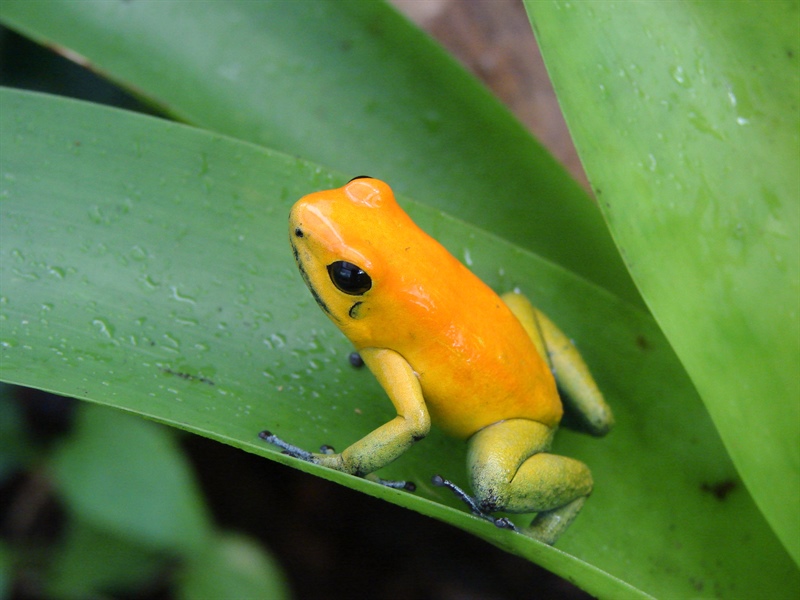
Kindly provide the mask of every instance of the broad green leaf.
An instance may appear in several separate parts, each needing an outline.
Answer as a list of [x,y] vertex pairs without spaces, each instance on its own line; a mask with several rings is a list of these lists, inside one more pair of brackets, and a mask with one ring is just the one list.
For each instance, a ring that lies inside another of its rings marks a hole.
[[602,441],[562,430],[555,450],[588,462],[597,486],[582,515],[554,549],[472,517],[449,493],[428,483],[437,471],[465,485],[465,445],[435,432],[382,472],[385,477],[412,479],[419,487],[413,495],[294,460],[261,443],[256,434],[265,427],[308,449],[327,443],[343,448],[393,416],[390,403],[369,373],[349,367],[347,341],[318,310],[295,269],[286,239],[286,215],[292,202],[306,192],[342,183],[346,178],[291,157],[173,123],[51,97],[4,90],[0,115],[0,375],[3,379],[125,409],[294,466],[458,526],[559,573],[600,597],[622,597],[711,595],[789,597],[800,590],[800,575],[740,484],[698,396],[651,318],[614,296],[519,248],[425,206],[403,201],[414,218],[498,291],[519,287],[576,339],[616,412],[617,429]]
[[366,173],[391,182],[398,191],[445,210],[546,257],[632,301],[640,301],[596,207],[557,162],[511,116],[506,109],[432,41],[383,2],[376,0],[351,0],[278,2],[243,0],[203,3],[201,11],[191,2],[111,2],[103,0],[4,0],[0,7],[2,21],[37,40],[54,46],[148,99],[179,119],[326,165],[353,176]]
[[0,485],[6,484],[23,466],[32,462],[35,452],[33,445],[26,435],[24,427],[24,418],[18,405],[12,401],[10,392],[15,387],[0,383]]
[[800,565],[800,208],[800,4],[796,2],[742,2],[714,3],[691,1],[625,4],[528,2],[528,7],[577,147],[616,239],[647,302],[696,385],[740,473],[765,516]]
[[191,471],[170,433],[166,429],[116,411],[110,412],[95,406],[88,406],[79,411],[75,431],[55,453],[51,467],[59,493],[71,513],[80,520],[91,525],[98,535],[102,532],[144,547],[184,555],[200,554],[210,541],[211,523],[202,502],[202,494],[192,478]]
[[81,599],[99,597],[110,588],[117,592],[132,592],[146,584],[158,575],[159,569],[163,569],[166,555],[154,552],[152,547],[143,546],[128,537],[120,536],[88,523],[80,518],[73,518],[68,521],[54,557],[53,563],[47,573],[47,580],[43,582],[48,597],[63,599]]
[[220,536],[206,548],[206,552],[190,563],[183,570],[177,597],[189,600],[200,598],[234,598],[238,600],[260,600],[266,598],[273,600],[281,600],[289,597],[288,589],[282,574],[273,559],[258,544],[240,535],[226,534]]

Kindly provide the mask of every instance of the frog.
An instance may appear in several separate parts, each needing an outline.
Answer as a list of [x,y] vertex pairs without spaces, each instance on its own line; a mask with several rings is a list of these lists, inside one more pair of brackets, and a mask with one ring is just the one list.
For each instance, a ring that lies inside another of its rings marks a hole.
[[[296,201],[289,214],[289,241],[299,272],[319,307],[352,343],[360,360],[371,371],[394,406],[396,416],[339,453],[326,444],[316,453],[304,450],[267,430],[259,436],[293,457],[392,487],[415,491],[414,483],[379,478],[376,473],[428,436],[432,424],[449,435],[466,441],[469,491],[436,473],[431,480],[434,485],[450,489],[475,515],[503,529],[510,529],[552,546],[580,513],[595,484],[588,466],[579,460],[549,452],[567,406],[573,427],[596,436],[608,434],[614,423],[613,413],[572,340],[517,289],[499,295],[432,237],[423,231],[399,205],[390,186],[378,179],[360,175],[339,188],[310,193]],[[521,526],[496,513],[534,515],[528,525]]]

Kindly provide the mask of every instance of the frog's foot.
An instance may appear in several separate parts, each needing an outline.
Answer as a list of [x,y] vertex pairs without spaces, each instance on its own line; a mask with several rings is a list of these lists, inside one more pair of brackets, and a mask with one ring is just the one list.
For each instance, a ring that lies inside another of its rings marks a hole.
[[435,475],[432,479],[433,486],[449,488],[454,494],[466,504],[474,515],[484,519],[492,523],[499,528],[506,529],[510,529],[517,532],[522,531],[508,519],[504,517],[497,518],[484,510],[475,498],[468,494],[457,485],[439,475]]
[[[269,431],[266,430],[259,433],[259,438],[271,444],[276,446],[282,450],[284,454],[310,462],[314,462],[313,454],[289,443],[276,436]],[[322,446],[322,452],[326,454],[331,452],[327,452],[328,446]]]
[[389,480],[381,478],[373,474],[367,474],[364,478],[389,488],[398,489],[404,489],[411,492],[416,491],[416,486],[412,481],[396,480]]
[[[320,453],[316,455],[301,448],[287,442],[268,431],[263,431],[259,433],[259,438],[281,449],[283,454],[309,462],[326,466],[323,461],[325,456],[331,456],[335,455],[335,449],[329,445],[322,445],[320,449]],[[415,491],[416,487],[414,483],[409,481],[389,480],[378,477],[373,474],[368,474],[363,477],[369,480],[394,489],[404,489],[408,491]]]

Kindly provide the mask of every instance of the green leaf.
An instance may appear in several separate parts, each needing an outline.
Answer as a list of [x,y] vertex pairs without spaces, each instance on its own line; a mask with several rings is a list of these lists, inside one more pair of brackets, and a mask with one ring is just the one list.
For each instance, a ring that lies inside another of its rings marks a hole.
[[112,590],[118,593],[122,591],[130,592],[143,587],[163,569],[165,557],[148,548],[136,543],[128,537],[121,537],[78,518],[69,521],[45,583],[48,597],[63,599],[101,597],[102,592]]
[[6,545],[5,543],[0,543],[0,598],[5,598],[10,597],[13,568],[12,553]]
[[59,492],[71,513],[97,530],[145,547],[188,555],[199,554],[209,542],[211,525],[199,490],[192,480],[191,472],[170,434],[166,429],[119,412],[103,410],[95,406],[85,406],[79,412],[75,433],[64,443],[54,457],[52,467]]
[[451,494],[428,483],[436,471],[466,485],[464,445],[435,432],[382,472],[385,477],[411,479],[419,485],[414,495],[291,459],[260,442],[256,434],[265,427],[308,449],[327,442],[341,449],[392,417],[391,403],[369,373],[349,367],[347,341],[318,310],[295,269],[287,241],[286,216],[293,201],[306,192],[342,183],[345,178],[291,157],[168,122],[51,97],[8,91],[0,93],[0,211],[0,378],[122,408],[263,455],[456,525],[569,578],[596,595],[608,597],[687,596],[703,592],[732,596],[790,597],[800,590],[800,576],[741,485],[692,386],[651,318],[614,296],[517,247],[419,204],[402,202],[415,219],[498,291],[519,287],[576,339],[616,412],[618,428],[603,441],[564,431],[557,436],[557,451],[588,462],[597,486],[582,515],[554,549],[472,517]]
[[24,425],[24,419],[19,405],[13,400],[11,392],[15,387],[0,383],[0,485],[7,483],[12,476],[26,464],[30,464],[34,459],[36,452],[31,442],[26,435]]
[[798,2],[744,2],[712,3],[692,1],[679,3],[637,3],[622,9],[620,4],[528,2],[528,7],[576,144],[616,239],[647,302],[698,388],[744,481],[772,526],[800,565],[800,315],[800,135],[800,36]]
[[281,572],[277,567],[274,559],[259,546],[247,538],[239,535],[227,534],[218,537],[197,560],[191,562],[182,573],[178,597],[188,600],[199,598],[234,598],[238,600],[259,599],[281,600],[289,597],[288,589]]
[[399,193],[406,193],[538,253],[632,301],[641,302],[594,204],[556,161],[529,135],[507,110],[431,40],[384,3],[376,0],[345,0],[305,2],[258,2],[243,0],[204,3],[202,11],[188,2],[139,2],[3,0],[0,11],[3,21],[37,40],[63,49],[66,55],[103,72],[182,120],[332,167],[350,175],[369,174],[390,182]]

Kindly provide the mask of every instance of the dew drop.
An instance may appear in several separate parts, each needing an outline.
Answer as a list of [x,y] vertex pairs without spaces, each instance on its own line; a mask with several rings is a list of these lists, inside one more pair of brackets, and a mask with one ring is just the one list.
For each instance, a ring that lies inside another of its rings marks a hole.
[[150,290],[154,290],[158,288],[160,284],[149,274],[145,274],[138,279],[146,288]]
[[680,85],[680,86],[688,88],[691,85],[689,79],[682,66],[676,65],[670,69],[670,74],[674,81]]
[[89,217],[91,221],[97,224],[108,224],[109,221],[107,217],[103,212],[99,205],[94,205],[89,211]]
[[271,343],[273,348],[282,348],[286,346],[286,342],[285,337],[276,333],[271,334],[269,339]]
[[138,262],[148,259],[148,253],[145,249],[138,245],[134,245],[131,249],[129,253],[130,258]]
[[101,335],[107,338],[111,339],[113,338],[114,330],[113,326],[104,319],[102,318],[95,318],[92,323]]
[[198,325],[198,320],[193,318],[177,316],[172,317],[176,323],[183,325],[190,326],[194,326]]
[[22,280],[27,281],[38,281],[40,278],[36,273],[19,271],[19,269],[13,269],[12,272],[18,277]]
[[59,279],[64,279],[66,274],[65,269],[60,267],[51,265],[47,267],[48,273]]
[[172,298],[180,302],[184,302],[192,304],[196,304],[196,300],[192,297],[180,292],[176,286],[169,286],[172,293]]
[[465,248],[463,254],[464,258],[464,262],[466,266],[471,267],[473,266],[473,262],[469,248]]
[[166,342],[165,348],[171,350],[176,351],[180,349],[180,340],[168,333],[164,333],[162,337]]

